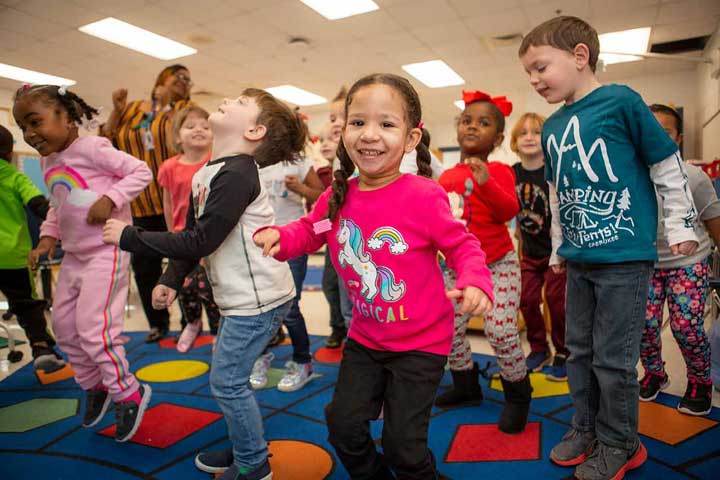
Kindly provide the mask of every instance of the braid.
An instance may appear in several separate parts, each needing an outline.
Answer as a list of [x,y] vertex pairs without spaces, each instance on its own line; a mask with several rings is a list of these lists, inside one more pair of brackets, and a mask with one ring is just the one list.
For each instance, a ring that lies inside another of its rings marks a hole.
[[428,147],[424,142],[419,142],[416,148],[417,154],[416,160],[418,171],[418,175],[428,178],[432,178],[431,160],[431,156]]
[[35,85],[33,86],[23,86],[16,91],[14,100],[16,101],[21,97],[27,95],[34,95],[43,97],[48,102],[52,102],[61,107],[65,110],[72,121],[77,124],[81,124],[86,120],[90,121],[95,116],[99,114],[98,110],[86,103],[83,99],[73,92],[66,89],[63,95],[60,94],[61,87],[54,85]]
[[329,200],[328,219],[334,220],[345,201],[348,188],[348,184],[347,179],[351,176],[354,171],[355,167],[348,154],[342,140],[338,144],[337,154],[341,167],[338,171],[334,172],[334,179],[332,183],[332,194]]

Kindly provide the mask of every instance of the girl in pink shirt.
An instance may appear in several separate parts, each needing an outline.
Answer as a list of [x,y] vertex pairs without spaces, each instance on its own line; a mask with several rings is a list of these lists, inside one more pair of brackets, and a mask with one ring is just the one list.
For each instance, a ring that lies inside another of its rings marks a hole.
[[122,344],[117,338],[122,331],[129,280],[129,255],[114,246],[102,243],[102,226],[109,217],[131,221],[130,203],[151,181],[152,175],[145,163],[112,147],[107,139],[95,136],[78,137],[78,124],[93,118],[98,112],[73,93],[64,88],[50,85],[25,86],[16,92],[13,114],[26,142],[42,154],[41,165],[50,196],[50,208],[41,228],[39,245],[30,254],[30,263],[33,268],[41,255],[52,256],[57,240],[61,240],[64,253],[52,310],[52,325],[59,346],[67,355],[75,373],[75,380],[86,392],[83,427],[90,428],[101,421],[111,402],[115,402],[116,420],[115,438],[119,442],[126,442],[136,433],[151,396],[150,385],[140,385],[130,371]]
[[[462,302],[462,311],[475,313],[488,312],[492,304],[492,282],[479,241],[452,217],[446,192],[430,179],[399,172],[403,155],[417,149],[418,170],[423,177],[431,176],[429,151],[421,142],[421,109],[418,95],[406,79],[390,74],[375,74],[361,79],[352,86],[345,101],[346,120],[338,153],[342,168],[336,172],[332,188],[322,194],[310,215],[282,227],[261,228],[253,238],[265,253],[281,261],[316,250],[326,242],[333,262],[353,303],[353,317],[333,399],[326,409],[329,439],[352,478],[395,479],[388,467],[400,478],[436,478],[435,462],[427,444],[427,431],[433,402],[451,346],[454,316],[451,298]],[[455,289],[446,294],[436,252],[441,251],[458,273]],[[369,433],[369,421],[377,418],[384,403],[383,451],[386,458],[383,462]],[[357,167],[360,176],[347,181]]]
[[[192,105],[176,113],[171,124],[171,141],[179,154],[166,160],[160,168],[158,174],[158,182],[163,188],[163,209],[167,224],[172,232],[178,232],[184,229],[188,212],[193,176],[209,161],[212,145],[213,137],[208,120],[208,112],[197,106]],[[177,343],[177,350],[183,353],[188,351],[202,329],[202,310],[204,305],[212,335],[216,335],[220,319],[220,312],[214,300],[212,289],[202,261],[197,266],[185,279],[178,300],[183,315],[181,321],[183,329]]]

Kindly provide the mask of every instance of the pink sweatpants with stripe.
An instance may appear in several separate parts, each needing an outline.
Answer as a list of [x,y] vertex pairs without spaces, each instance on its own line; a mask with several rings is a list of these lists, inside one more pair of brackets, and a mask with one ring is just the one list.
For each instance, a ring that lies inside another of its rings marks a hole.
[[117,402],[125,399],[138,390],[139,384],[129,370],[124,348],[117,340],[123,329],[124,312],[128,294],[130,254],[108,244],[89,253],[77,254],[66,252],[62,262],[53,304],[52,326],[58,345],[67,355],[75,373],[75,380],[86,391],[102,382],[107,388],[113,401]]

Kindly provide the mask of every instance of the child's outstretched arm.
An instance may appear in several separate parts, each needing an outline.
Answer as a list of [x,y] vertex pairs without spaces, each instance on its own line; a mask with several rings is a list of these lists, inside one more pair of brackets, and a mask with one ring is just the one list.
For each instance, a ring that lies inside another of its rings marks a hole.
[[453,217],[451,212],[447,194],[441,187],[428,189],[427,196],[421,203],[431,216],[426,222],[428,233],[434,244],[445,256],[449,267],[455,270],[457,274],[455,289],[448,292],[448,297],[452,299],[464,298],[460,309],[465,313],[479,314],[486,313],[492,307],[493,297],[493,289],[491,273],[486,264],[486,257],[477,238],[469,232],[463,223]]
[[698,241],[694,231],[693,224],[697,214],[688,185],[687,176],[678,151],[661,162],[653,164],[650,168],[650,176],[657,189],[658,194],[662,197],[663,205],[662,219],[669,244],[673,254],[692,255],[698,246]]
[[253,239],[258,246],[262,248],[264,256],[272,256],[281,262],[304,254],[317,251],[326,241],[326,233],[331,230],[332,222],[326,218],[328,207],[328,202],[331,191],[329,187],[318,199],[313,209],[305,217],[281,227],[274,226],[261,228],[254,233]]

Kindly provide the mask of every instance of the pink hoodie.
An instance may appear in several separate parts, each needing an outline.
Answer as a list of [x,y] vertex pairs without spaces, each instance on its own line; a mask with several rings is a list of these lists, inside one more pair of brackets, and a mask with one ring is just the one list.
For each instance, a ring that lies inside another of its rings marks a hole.
[[89,225],[86,220],[88,211],[93,204],[104,195],[109,197],[115,205],[111,217],[131,223],[130,202],[152,181],[152,173],[145,163],[128,154],[115,149],[106,138],[95,136],[85,136],[77,138],[66,150],[41,158],[41,165],[45,181],[49,191],[51,207],[41,227],[41,236],[49,236],[60,239],[64,250],[73,253],[82,253],[105,245],[102,241],[102,225]]
[[480,288],[492,299],[491,274],[485,263],[485,256],[476,237],[469,233],[463,224],[452,217],[446,192],[431,180],[406,173],[391,184],[373,191],[359,191],[357,178],[350,180],[345,202],[329,230],[321,231],[330,222],[325,220],[331,189],[327,190],[318,200],[313,211],[303,218],[278,229],[281,235],[280,251],[275,257],[281,261],[315,251],[327,241],[333,263],[343,281],[354,306],[349,337],[371,349],[400,352],[413,350],[445,355],[450,351],[453,334],[454,311],[451,301],[447,299],[437,255],[439,249],[446,257],[448,264],[457,271],[457,289],[472,286]]

